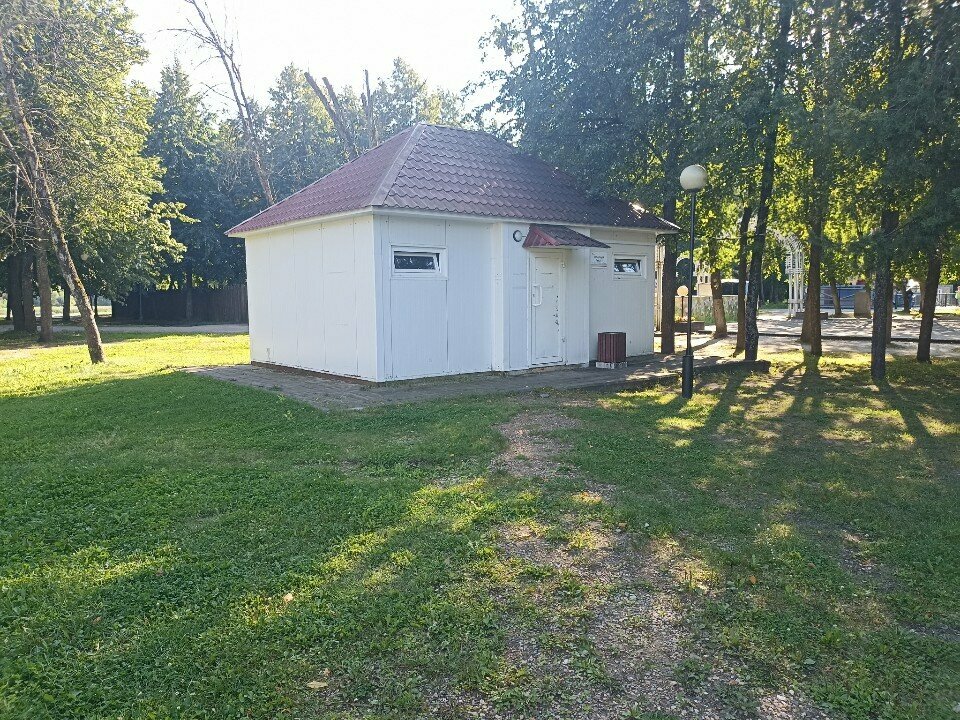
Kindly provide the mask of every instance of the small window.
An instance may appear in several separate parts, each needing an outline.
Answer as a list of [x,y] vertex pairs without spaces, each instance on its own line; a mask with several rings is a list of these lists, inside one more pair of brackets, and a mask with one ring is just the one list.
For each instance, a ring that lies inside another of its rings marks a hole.
[[423,274],[440,274],[440,253],[425,251],[406,251],[394,250],[393,255],[394,270],[402,273]]
[[644,260],[641,258],[614,258],[614,271],[615,275],[635,277],[644,277],[645,273]]

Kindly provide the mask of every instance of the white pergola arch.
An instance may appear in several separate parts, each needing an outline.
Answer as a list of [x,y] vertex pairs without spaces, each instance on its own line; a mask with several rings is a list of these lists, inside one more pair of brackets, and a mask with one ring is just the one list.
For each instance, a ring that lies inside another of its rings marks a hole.
[[788,319],[804,312],[806,290],[805,249],[796,236],[774,231],[776,238],[787,252],[786,263],[786,270],[789,291],[788,298]]

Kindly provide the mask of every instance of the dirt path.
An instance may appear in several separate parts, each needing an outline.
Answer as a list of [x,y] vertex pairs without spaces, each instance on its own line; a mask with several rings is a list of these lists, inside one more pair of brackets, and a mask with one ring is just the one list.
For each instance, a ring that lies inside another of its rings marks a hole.
[[[502,599],[517,618],[507,633],[504,674],[517,679],[511,689],[493,698],[493,703],[459,696],[445,707],[461,717],[606,719],[637,718],[694,718],[711,719],[759,717],[776,720],[825,719],[826,715],[795,694],[760,692],[744,683],[733,661],[713,654],[696,640],[700,631],[690,625],[697,596],[684,590],[682,578],[686,562],[675,544],[660,539],[638,548],[627,532],[584,517],[595,513],[563,513],[555,525],[545,526],[535,521],[511,524],[500,528],[500,549],[507,565],[515,570],[515,597]],[[581,479],[559,458],[567,448],[553,433],[578,426],[576,420],[546,408],[539,412],[523,412],[499,428],[509,446],[493,463],[494,470],[548,484],[574,481],[583,488],[572,499],[586,508],[611,503],[614,489]]]

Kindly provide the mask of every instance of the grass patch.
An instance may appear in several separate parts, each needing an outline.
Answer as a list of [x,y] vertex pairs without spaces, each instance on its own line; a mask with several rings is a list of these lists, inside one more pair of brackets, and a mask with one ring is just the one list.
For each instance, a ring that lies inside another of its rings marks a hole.
[[[960,363],[892,362],[890,386],[872,390],[860,355],[805,365],[795,356],[781,356],[777,374],[713,379],[685,406],[672,388],[605,396],[582,394],[562,410],[580,420],[580,427],[555,431],[573,444],[565,463],[611,488],[613,503],[600,503],[573,479],[542,483],[487,472],[504,442],[495,428],[518,413],[557,408],[557,398],[481,398],[327,414],[277,396],[175,371],[180,367],[246,361],[245,336],[109,336],[105,365],[91,367],[76,337],[59,337],[57,346],[40,348],[25,340],[0,338],[0,410],[7,422],[0,452],[0,717],[253,717],[402,718],[422,716],[436,693],[485,698],[491,706],[534,715],[556,688],[505,660],[506,635],[519,612],[535,613],[523,590],[552,581],[536,569],[511,567],[498,553],[496,528],[519,522],[552,539],[560,516],[600,521],[646,543],[677,549],[677,591],[692,594],[691,642],[707,650],[674,672],[682,686],[701,683],[708,659],[725,655],[745,664],[751,689],[728,704],[739,707],[766,690],[796,686],[843,718],[948,718],[960,696],[960,579],[957,450],[960,438]],[[594,589],[558,579],[555,586],[571,616],[587,613]],[[604,671],[574,654],[576,670],[603,687]],[[593,550],[588,532],[565,538],[579,553]],[[668,717],[640,707],[632,717]]]
[[960,362],[941,362],[931,368],[900,360],[892,364],[890,385],[872,389],[863,356],[804,363],[799,355],[782,358],[773,378],[731,377],[684,406],[671,392],[624,394],[595,408],[577,410],[584,429],[572,436],[578,464],[585,473],[619,487],[618,503],[625,522],[655,538],[678,542],[694,587],[703,595],[704,640],[748,662],[755,681],[775,688],[798,678],[814,697],[848,718],[950,717],[960,692],[960,558],[955,551],[960,537],[957,509],[960,505]]

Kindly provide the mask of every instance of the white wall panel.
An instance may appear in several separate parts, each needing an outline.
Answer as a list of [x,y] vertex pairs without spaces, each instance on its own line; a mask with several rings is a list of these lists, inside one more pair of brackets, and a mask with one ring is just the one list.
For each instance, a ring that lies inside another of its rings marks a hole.
[[[385,377],[396,379],[485,371],[492,369],[492,303],[493,279],[491,238],[493,230],[491,223],[385,216],[378,220],[377,231],[384,281],[380,286],[388,288],[382,312],[384,316],[381,326],[387,335],[383,340]],[[434,249],[441,253],[441,275],[415,275],[394,273],[393,252],[395,248]]]
[[268,354],[269,362],[295,366],[299,365],[298,350],[299,331],[298,314],[298,302],[295,283],[295,273],[297,264],[295,232],[285,232],[270,239],[270,266],[271,310],[270,314],[271,338]]
[[325,353],[326,348],[325,327],[323,320],[324,293],[323,272],[322,231],[320,227],[296,230],[296,249],[297,255],[296,278],[296,289],[299,342],[298,349],[298,366],[309,368],[324,368],[326,360]]
[[[565,364],[587,364],[590,359],[589,327],[590,323],[590,282],[589,267],[590,261],[589,248],[571,247],[566,250],[565,262],[566,266]],[[580,233],[590,235],[588,228],[574,227]]]
[[271,309],[270,276],[270,243],[265,237],[246,241],[246,259],[250,352],[252,361],[267,362],[266,350],[269,345],[272,331],[270,320]]
[[353,295],[355,304],[357,364],[355,372],[359,377],[383,379],[378,370],[377,280],[376,275],[377,260],[376,247],[373,241],[373,215],[364,215],[356,218],[354,222],[354,282]]
[[446,280],[440,279],[394,278],[391,283],[391,337],[393,357],[393,377],[398,378],[409,378],[445,374],[447,362]]
[[448,352],[446,373],[458,373],[488,371],[492,369],[492,322],[493,304],[492,299],[493,275],[490,242],[490,229],[488,225],[452,221],[446,223],[446,237],[448,272],[447,293]]
[[526,369],[530,367],[530,336],[529,313],[530,308],[529,269],[529,252],[522,247],[522,240],[518,243],[512,238],[515,231],[519,232],[518,237],[524,238],[529,230],[529,225],[513,224],[503,224],[504,280],[506,293],[507,317],[505,344],[508,370]]
[[[599,332],[627,332],[627,355],[640,355],[653,352],[654,334],[654,319],[653,315],[654,299],[654,260],[655,238],[652,233],[640,231],[597,229],[591,234],[594,238],[611,246],[609,250],[602,251],[607,255],[607,267],[590,267],[590,359],[596,359],[596,337]],[[613,261],[616,256],[642,258],[645,262],[645,274],[644,278],[618,277],[614,274]]]
[[509,320],[506,283],[505,282],[505,232],[502,224],[495,224],[490,226],[490,236],[489,240],[491,255],[493,280],[492,293],[491,339],[492,353],[492,369],[498,371],[508,370],[507,334],[506,330]]
[[356,375],[358,370],[356,282],[354,223],[350,221],[326,224],[322,227],[323,299],[323,318],[326,354],[324,371],[337,374]]
[[324,372],[376,379],[377,345],[372,217],[362,216],[290,229],[278,229],[247,240],[248,287],[249,310],[251,321],[251,360]]

